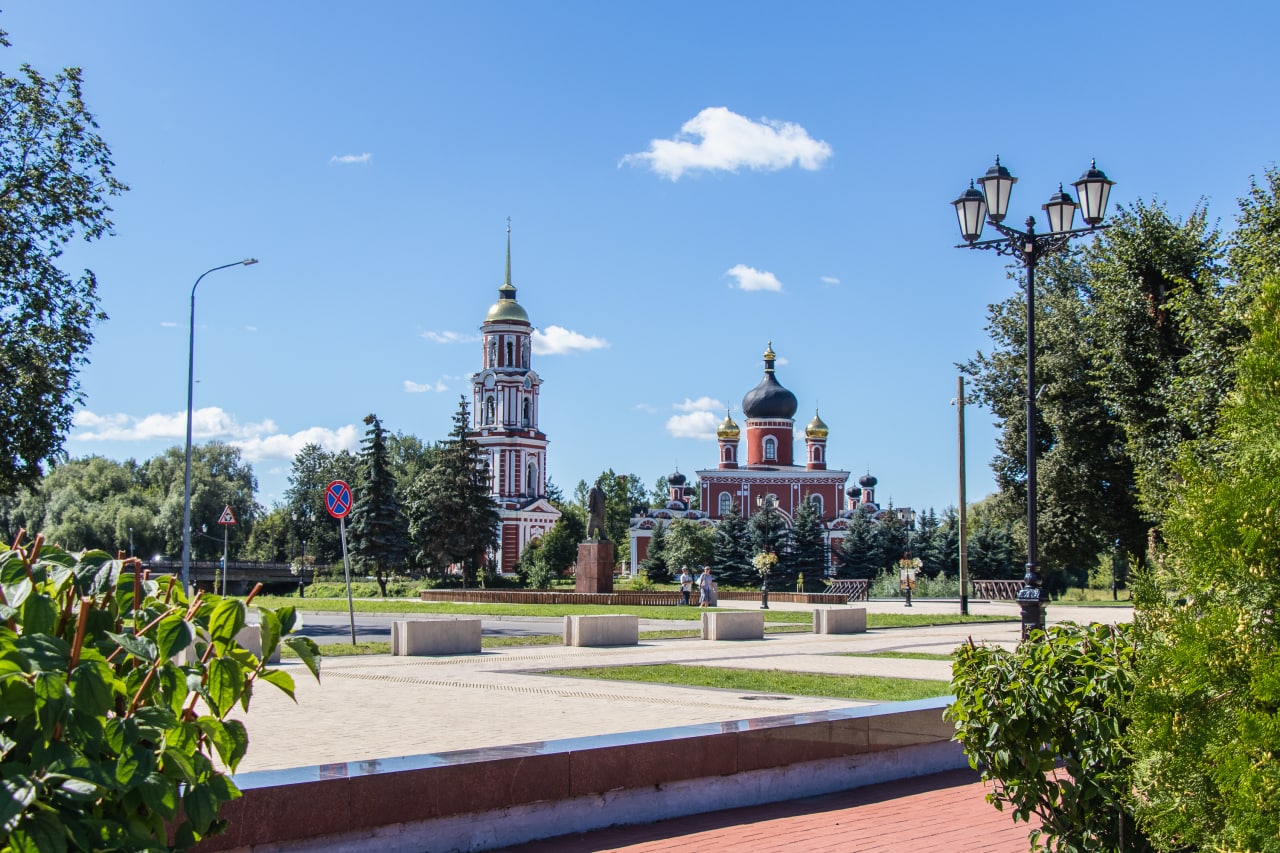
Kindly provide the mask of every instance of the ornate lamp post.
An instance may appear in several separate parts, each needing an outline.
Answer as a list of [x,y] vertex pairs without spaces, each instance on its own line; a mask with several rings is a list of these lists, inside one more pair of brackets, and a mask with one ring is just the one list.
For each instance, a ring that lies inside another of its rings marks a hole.
[[[1024,232],[1004,224],[1012,187],[1018,181],[997,158],[995,163],[978,182],[983,189],[975,189],[974,182],[953,202],[964,242],[957,248],[994,250],[997,254],[1015,258],[1023,264],[1025,272],[1027,370],[1026,377],[1027,564],[1024,585],[1016,597],[1022,610],[1022,635],[1025,640],[1034,629],[1044,630],[1046,604],[1038,562],[1036,488],[1036,412],[1034,308],[1035,268],[1042,257],[1064,250],[1072,238],[1094,233],[1102,224],[1112,182],[1094,163],[1073,185],[1080,199],[1079,206],[1061,186],[1042,207],[1049,221],[1049,233],[1036,234],[1034,217],[1027,216]],[[986,221],[1004,236],[979,242]],[[1087,228],[1072,229],[1076,209],[1080,209]]]
[[193,411],[195,303],[196,289],[203,278],[213,272],[239,265],[246,266],[258,263],[256,258],[248,258],[244,260],[222,265],[209,269],[198,277],[192,287],[190,301],[189,356],[184,481],[182,579],[184,593],[189,593],[190,589],[191,519],[191,468]]

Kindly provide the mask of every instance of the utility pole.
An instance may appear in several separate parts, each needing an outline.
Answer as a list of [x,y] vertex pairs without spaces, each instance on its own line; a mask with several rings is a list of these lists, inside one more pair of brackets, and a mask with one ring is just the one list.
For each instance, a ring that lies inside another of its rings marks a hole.
[[964,413],[965,401],[964,376],[958,376],[958,394],[955,402],[958,412],[958,449],[959,465],[958,469],[959,495],[958,522],[958,551],[960,594],[960,615],[968,615],[967,516],[966,476],[965,426]]

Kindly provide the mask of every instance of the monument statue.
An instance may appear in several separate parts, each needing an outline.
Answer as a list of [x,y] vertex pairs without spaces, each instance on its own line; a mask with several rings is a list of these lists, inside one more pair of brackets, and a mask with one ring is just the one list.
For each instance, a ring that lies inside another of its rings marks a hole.
[[598,480],[588,492],[587,501],[588,518],[587,529],[587,540],[605,539],[605,516],[606,498],[605,494]]

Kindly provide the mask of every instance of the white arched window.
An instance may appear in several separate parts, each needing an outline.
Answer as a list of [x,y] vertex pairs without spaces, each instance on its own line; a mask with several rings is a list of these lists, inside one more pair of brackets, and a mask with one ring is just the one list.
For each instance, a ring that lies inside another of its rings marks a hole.
[[719,516],[724,517],[730,514],[732,507],[732,495],[728,492],[722,492],[719,497]]
[[487,396],[485,404],[485,423],[490,424],[494,423],[496,416],[496,402],[494,396]]
[[811,447],[810,460],[811,462],[818,463],[822,462],[822,450],[820,446],[815,445]]
[[539,468],[535,461],[530,461],[527,468],[527,474],[525,487],[525,494],[529,497],[536,497],[538,493],[538,486]]
[[775,437],[769,436],[763,440],[763,458],[767,461],[775,461],[777,458],[777,443]]
[[497,340],[491,337],[489,340],[489,348],[488,353],[489,357],[487,366],[492,368],[497,366]]
[[809,499],[820,518],[823,514],[823,500],[822,495],[816,493],[809,495]]
[[522,407],[522,420],[523,426],[528,427],[531,423],[531,405],[530,400],[526,398],[523,400]]

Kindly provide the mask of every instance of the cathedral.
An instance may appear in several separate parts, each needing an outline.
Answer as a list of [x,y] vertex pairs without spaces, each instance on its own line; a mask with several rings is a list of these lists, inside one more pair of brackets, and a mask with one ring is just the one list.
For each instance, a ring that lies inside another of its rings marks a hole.
[[746,432],[728,414],[717,429],[718,467],[697,471],[700,510],[691,509],[693,489],[678,471],[669,476],[670,499],[664,508],[638,511],[630,522],[631,572],[635,573],[646,554],[652,531],[682,517],[705,527],[734,511],[746,518],[767,507],[778,513],[788,527],[800,502],[812,503],[821,519],[830,555],[839,550],[852,513],[863,510],[875,520],[884,513],[875,502],[876,479],[868,474],[846,492],[849,471],[827,468],[827,442],[830,429],[816,412],[804,429],[805,452],[801,464],[794,459],[798,399],[776,379],[776,355],[770,343],[764,354],[764,375],[758,384],[744,395],[741,406]]
[[548,437],[538,428],[541,378],[531,367],[533,327],[525,310],[516,300],[516,290],[511,281],[510,229],[508,225],[505,281],[498,291],[499,299],[489,309],[481,327],[482,369],[471,377],[473,388],[471,438],[480,447],[488,462],[491,494],[501,516],[499,546],[488,558],[492,571],[511,575],[523,548],[549,531],[561,514],[546,498],[547,456]]

